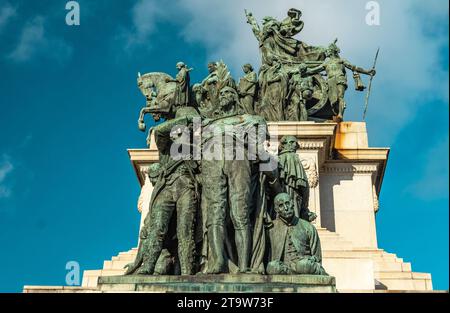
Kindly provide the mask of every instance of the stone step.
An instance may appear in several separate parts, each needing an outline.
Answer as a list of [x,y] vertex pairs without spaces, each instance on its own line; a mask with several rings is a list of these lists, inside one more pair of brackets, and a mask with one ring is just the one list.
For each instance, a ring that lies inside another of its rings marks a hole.
[[411,267],[409,266],[408,268],[407,263],[399,263],[389,262],[377,261],[379,262],[374,262],[374,270],[380,272],[411,272]]
[[424,273],[416,272],[411,273],[413,274],[413,278],[416,279],[426,279],[431,281],[432,278],[430,273]]
[[353,243],[349,241],[343,239],[339,237],[335,238],[324,238],[326,239],[321,238],[320,242],[322,243],[320,244],[327,243],[343,243],[348,244],[353,246]]
[[346,256],[354,257],[359,258],[357,257],[368,258],[379,258],[393,260],[401,260],[394,254],[386,253],[382,250],[374,249],[363,249],[353,247],[349,249],[323,249],[323,253],[327,255],[338,257],[339,256],[343,256],[348,257]]
[[328,233],[322,234],[320,233],[318,234],[320,239],[323,240],[321,239],[334,238],[339,238],[343,239],[343,237],[337,234],[333,233]]
[[384,287],[390,290],[414,290],[421,291],[432,290],[432,285],[431,280],[423,279],[414,279],[408,278],[404,279],[394,278],[393,279],[387,278],[378,279]]
[[135,255],[132,255],[130,256],[114,257],[110,260],[113,261],[126,261],[130,262],[134,261],[135,257],[136,257]]
[[338,235],[325,235],[319,234],[320,241],[321,240],[336,239],[340,240],[344,240],[343,237],[342,237]]
[[344,240],[340,238],[325,238],[327,239],[322,239],[320,240],[321,244],[326,243],[341,243],[348,244],[353,246],[353,243],[349,241]]
[[329,250],[334,248],[334,250],[348,250],[353,248],[353,243],[343,238],[338,233],[332,232],[324,228],[318,228],[318,233],[321,241],[321,245],[323,250]]
[[126,252],[120,253],[117,255],[118,257],[125,256],[136,255],[137,253],[137,251],[129,251],[131,252]]
[[[357,249],[347,246],[347,244],[340,244],[337,246],[331,246],[327,243],[324,243],[322,249],[324,258],[337,258],[341,257],[350,258],[370,258],[377,262],[383,262],[403,263],[403,259],[397,258],[395,254],[387,253],[382,250],[368,249]],[[119,261],[125,263],[125,264],[131,262],[135,259],[137,252],[133,251],[134,252],[129,252],[121,253],[117,256],[112,257],[111,261]],[[408,263],[405,263],[406,270],[408,270]]]
[[120,270],[124,269],[124,266],[132,262],[128,261],[129,260],[116,260],[114,261],[104,261],[103,269],[120,269]]
[[103,269],[101,275],[99,276],[115,276],[122,275],[126,272],[125,271],[124,269]]
[[393,257],[397,258],[397,255],[393,253],[388,253],[384,251],[383,251],[382,255],[386,257]]
[[352,246],[343,244],[323,244],[322,247],[322,251],[323,253],[326,251],[346,250],[348,250],[352,248]]
[[98,277],[102,275],[101,274],[102,270],[86,270],[83,272],[82,287],[87,288],[95,288],[97,285]]
[[328,235],[319,234],[319,238],[322,240],[332,239],[345,240],[344,237],[343,237],[339,235],[330,235],[326,234]]
[[[373,258],[387,260],[395,260],[398,262],[403,262],[403,259],[399,258],[394,254],[383,253],[378,250],[362,250],[353,248],[345,249],[328,249],[326,244],[322,249],[325,256],[336,257],[352,257],[357,258],[361,257],[366,258]],[[117,256],[113,256],[111,261],[117,261],[134,259],[137,253],[128,253]],[[342,247],[347,245],[343,244]]]
[[411,272],[401,272],[403,271],[395,272],[391,272],[393,271],[387,272],[383,271],[379,272],[380,271],[375,271],[374,275],[375,279],[413,279],[413,273]]
[[387,253],[384,251],[380,249],[368,249],[364,248],[352,247],[351,249],[347,249],[341,250],[340,249],[328,250],[329,252],[344,253],[352,253],[359,256],[364,257],[378,257],[393,258],[397,258],[397,255],[396,255],[392,253]]
[[[374,260],[375,278],[382,281],[387,280],[393,287],[405,285],[404,280],[413,279],[410,263],[404,263],[402,258],[398,258],[394,253],[388,253],[381,249],[359,248],[354,248],[352,243],[341,238],[338,234],[326,231],[322,231],[322,247],[324,259],[331,258],[368,258]],[[133,248],[128,251],[119,253],[110,260],[104,262],[104,269],[102,273],[103,276],[114,275],[122,275],[124,271],[123,267],[127,264],[134,261],[137,253],[137,248]],[[428,274],[419,275],[415,278],[421,280],[431,279]],[[411,288],[414,283],[409,283]],[[400,280],[403,282],[396,282]],[[415,285],[420,284],[416,282]]]
[[[409,263],[403,263],[396,260],[388,260],[380,258],[371,258],[374,262],[374,269],[379,272],[411,272]],[[121,258],[116,260],[110,261],[104,261],[104,267],[102,267],[106,270],[113,269],[118,269],[122,270],[125,265],[134,261],[134,257],[128,257],[126,258]],[[361,257],[349,255],[339,255],[337,258],[354,258],[356,259]],[[328,255],[324,255],[324,259],[336,258]]]
[[336,243],[322,242],[321,245],[322,251],[326,250],[329,251],[338,251],[342,250],[347,251],[352,250],[354,249],[353,245],[349,243],[345,243],[337,242]]
[[353,247],[346,245],[339,245],[333,244],[329,245],[325,244],[323,245],[322,246],[322,252],[327,251],[335,251],[340,249],[345,250],[350,249]]
[[324,257],[330,256],[331,257],[339,257],[364,258],[370,258],[378,256],[382,257],[382,253],[381,251],[373,250],[362,250],[353,248],[353,249],[344,250],[338,249],[339,250],[332,249],[334,250],[323,249],[322,253]]
[[376,271],[375,274],[375,278],[384,279],[419,279],[430,280],[431,282],[431,274],[427,273],[420,273],[408,271],[394,272],[388,272],[382,271],[380,272]]

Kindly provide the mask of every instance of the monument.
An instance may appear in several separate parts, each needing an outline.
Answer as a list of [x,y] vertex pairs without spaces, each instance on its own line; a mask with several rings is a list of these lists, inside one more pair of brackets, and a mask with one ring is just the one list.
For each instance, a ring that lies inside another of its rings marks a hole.
[[145,115],[150,114],[156,124],[148,130],[147,149],[129,149],[129,156],[142,189],[138,201],[138,208],[142,215],[138,246],[105,262],[102,270],[85,271],[82,287],[25,287],[24,292],[118,292],[122,291],[175,292],[331,292],[432,290],[431,275],[411,272],[411,264],[377,247],[375,215],[379,209],[378,201],[389,152],[388,148],[369,148],[365,122],[343,122],[346,103],[344,98],[348,85],[346,70],[352,70],[357,91],[365,90],[360,74],[369,75],[371,80],[376,74],[375,68],[367,70],[353,65],[342,57],[336,40],[327,47],[311,46],[293,37],[303,30],[302,11],[291,8],[282,21],[266,16],[260,26],[251,12],[244,12],[259,45],[262,63],[257,74],[251,63],[243,66],[244,76],[236,83],[224,61],[208,63],[209,74],[201,83],[190,85],[190,68],[183,62],[176,63],[177,73],[175,78],[165,73],[156,72],[138,75],[137,85],[146,99],[146,106],[139,112],[138,129],[146,131]]

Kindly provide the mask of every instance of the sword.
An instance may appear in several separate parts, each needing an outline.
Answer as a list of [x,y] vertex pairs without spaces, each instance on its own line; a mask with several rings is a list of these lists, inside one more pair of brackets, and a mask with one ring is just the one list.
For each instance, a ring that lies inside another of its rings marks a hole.
[[[363,115],[363,121],[365,120],[367,112],[369,101],[369,99],[371,91],[372,83],[374,77],[372,74],[369,82],[368,90],[365,101],[365,107]],[[375,70],[376,65],[380,49],[381,48],[378,48],[376,54],[372,70]]]

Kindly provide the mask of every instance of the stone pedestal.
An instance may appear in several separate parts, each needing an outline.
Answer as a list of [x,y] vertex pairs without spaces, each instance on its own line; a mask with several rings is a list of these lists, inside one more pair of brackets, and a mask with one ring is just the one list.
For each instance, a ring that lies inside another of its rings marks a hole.
[[314,293],[332,293],[336,292],[334,277],[326,276],[296,275],[259,275],[255,274],[235,275],[224,274],[224,275],[165,276],[123,276],[99,277],[98,288],[101,292],[157,292],[161,293],[172,292],[233,292],[246,293],[279,292]]

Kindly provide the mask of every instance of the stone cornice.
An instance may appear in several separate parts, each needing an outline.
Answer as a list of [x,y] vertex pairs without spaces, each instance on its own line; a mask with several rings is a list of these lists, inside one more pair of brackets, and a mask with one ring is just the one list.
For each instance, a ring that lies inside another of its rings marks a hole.
[[388,157],[390,149],[388,148],[366,148],[362,149],[336,149],[336,158],[340,160],[367,160],[376,161],[374,160],[382,161],[386,161]]
[[[375,172],[374,182],[379,195],[389,153],[389,148],[366,148],[358,147],[358,149],[337,149],[333,150],[336,133],[338,128],[336,123],[296,122],[268,122],[269,132],[279,138],[286,135],[292,135],[297,137],[300,145],[300,150],[306,153],[313,152],[315,149],[318,153],[318,167],[322,173],[363,173],[371,170],[361,164],[372,164],[379,167],[371,172]],[[129,149],[128,153],[141,186],[144,184],[144,176],[141,172],[141,168],[159,160],[159,154],[154,144],[150,149]],[[332,169],[334,166],[329,167],[332,162],[349,163],[351,167],[343,169]]]
[[327,144],[327,140],[325,139],[319,139],[315,140],[303,140],[299,142],[300,150],[318,150],[323,149],[325,148]]
[[336,132],[338,123],[329,123],[305,122],[295,122],[285,121],[283,122],[269,122],[268,125],[270,136],[277,136],[279,140],[282,136],[291,135],[297,137],[300,148],[300,151],[312,151],[316,150],[318,153],[318,163],[319,167],[328,159],[331,157]]
[[296,136],[301,139],[308,138],[314,138],[321,137],[334,136],[337,127],[337,123],[327,123],[305,122],[293,122],[286,121],[282,122],[269,122],[268,125],[269,131],[272,135],[276,131],[279,137],[286,135],[292,135]]
[[326,174],[343,174],[347,173],[356,174],[372,174],[377,172],[378,168],[378,164],[359,164],[330,162],[323,165],[320,172]]
[[159,154],[157,150],[143,149],[127,149],[131,161],[138,161],[136,162],[143,161],[157,161],[159,158]]
[[380,194],[382,184],[386,168],[390,150],[389,148],[363,148],[359,149],[339,149],[335,150],[335,158],[344,162],[356,163],[363,163],[372,162],[376,163],[379,167],[375,177],[374,181],[378,195]]
[[143,172],[149,165],[153,163],[158,162],[159,158],[159,153],[157,150],[143,149],[128,149],[128,153],[135,172],[139,180],[140,185],[143,186],[145,181],[145,177]]

